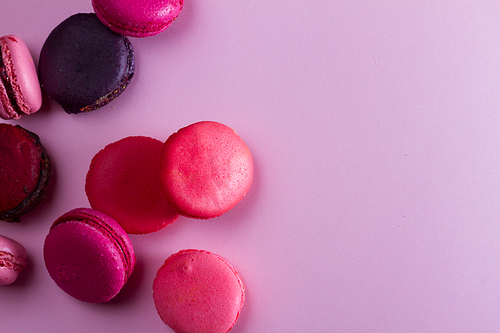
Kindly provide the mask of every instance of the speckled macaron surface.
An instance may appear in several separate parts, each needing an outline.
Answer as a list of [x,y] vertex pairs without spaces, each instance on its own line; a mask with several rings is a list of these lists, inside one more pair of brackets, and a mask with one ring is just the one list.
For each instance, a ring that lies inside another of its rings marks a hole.
[[168,138],[163,147],[160,174],[160,180],[168,200],[175,209],[182,215],[195,218],[206,219],[219,216],[231,209],[244,198],[251,186],[253,178],[253,162],[251,153],[248,147],[233,129],[223,124],[212,121],[202,121],[190,125],[179,130]]
[[234,326],[242,308],[245,298],[245,290],[242,280],[235,268],[224,258],[208,251],[190,249],[181,251],[170,256],[159,269],[153,284],[153,296],[156,308],[162,320],[177,333],[226,333]]

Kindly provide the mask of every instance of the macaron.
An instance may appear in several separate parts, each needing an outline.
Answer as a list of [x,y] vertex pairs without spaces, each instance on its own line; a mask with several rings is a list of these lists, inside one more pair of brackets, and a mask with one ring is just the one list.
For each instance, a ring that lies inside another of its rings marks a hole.
[[177,333],[226,333],[233,327],[238,318],[245,299],[245,288],[237,271],[228,261],[218,255],[202,250],[189,249],[181,251],[169,257],[159,269],[153,283],[153,297],[156,309],[163,322]]
[[7,35],[0,38],[0,49],[1,53],[0,62],[0,117],[7,120],[14,119],[18,119],[23,115],[28,115],[36,112],[41,108],[42,102],[42,95],[38,77],[34,63],[31,54],[23,40],[17,36],[13,35]]
[[7,285],[11,284],[16,281],[19,275],[23,269],[27,264],[27,252],[23,245],[12,239],[4,236],[0,236],[0,285]]
[[80,13],[69,17],[57,26],[48,36],[41,49],[38,69],[41,85],[47,95],[61,105],[66,112],[72,114],[92,111],[105,106],[121,94],[129,84],[134,74],[135,64],[135,57],[133,48],[128,38],[112,31],[101,22],[94,13]]
[[108,301],[117,295],[123,287],[132,273],[136,260],[132,244],[127,234],[115,220],[103,213],[89,208],[76,208],[64,214],[53,223],[45,240],[43,251],[44,261],[49,274],[56,284],[69,295],[79,300],[92,303],[100,303]]
[[178,16],[183,6],[183,0],[92,0],[93,7],[96,14],[103,23],[115,32],[128,36],[137,37],[145,37],[155,35],[167,29]]
[[161,188],[159,177],[160,160],[163,142],[149,137],[139,136],[130,136],[109,144],[95,155],[91,162],[86,178],[85,189],[88,199],[92,208],[99,210],[114,218],[128,234],[143,234],[157,231],[176,220],[179,215],[169,204]]
[[244,198],[251,186],[253,178],[253,162],[251,152],[242,139],[229,127],[220,123],[211,121],[202,121],[190,125],[169,136],[163,146],[160,170],[160,181],[165,194],[170,203],[181,215],[201,219],[206,219],[219,216],[231,209]]
[[19,222],[22,215],[26,214],[35,208],[44,199],[51,174],[51,165],[49,156],[39,137],[35,134],[18,125],[0,123],[0,130],[0,179],[0,220],[11,222]]

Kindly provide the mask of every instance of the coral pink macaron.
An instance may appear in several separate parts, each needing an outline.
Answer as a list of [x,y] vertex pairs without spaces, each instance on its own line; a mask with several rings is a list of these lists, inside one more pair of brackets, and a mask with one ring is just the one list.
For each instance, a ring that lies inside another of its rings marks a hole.
[[92,4],[95,12],[99,19],[112,30],[125,36],[138,37],[145,37],[155,35],[167,29],[178,16],[183,6],[183,0],[92,0]]
[[176,220],[179,215],[169,204],[160,186],[159,177],[160,160],[163,142],[149,137],[135,136],[124,138],[108,145],[96,154],[92,160],[86,177],[85,190],[92,208],[99,210],[114,218],[124,229],[128,234],[143,234],[157,231]]
[[0,64],[0,117],[7,120],[12,119],[19,119],[22,115],[35,113],[41,108],[42,102],[42,97],[41,90],[35,66],[29,50],[23,40],[14,35],[7,35],[0,38],[0,49],[1,53]]
[[0,285],[8,285],[13,283],[18,277],[22,270],[27,264],[27,252],[23,245],[9,238],[4,236],[0,236]]
[[153,297],[156,308],[162,320],[177,333],[226,333],[233,327],[238,318],[245,299],[245,289],[237,271],[228,261],[218,255],[202,250],[189,249],[181,251],[170,256],[159,269],[153,284]]
[[51,277],[58,286],[69,295],[84,302],[99,303],[108,301],[117,295],[123,287],[132,273],[136,260],[132,243],[123,229],[116,221],[103,213],[92,209],[84,208],[78,208],[68,212],[60,217],[53,223],[45,240],[43,252],[46,267]]
[[253,178],[253,162],[250,150],[241,138],[229,127],[220,123],[211,121],[202,121],[190,125],[181,129],[169,137],[163,145],[160,173],[162,187],[171,205],[182,215],[195,218],[206,219],[219,216],[231,209],[244,198],[251,186]]

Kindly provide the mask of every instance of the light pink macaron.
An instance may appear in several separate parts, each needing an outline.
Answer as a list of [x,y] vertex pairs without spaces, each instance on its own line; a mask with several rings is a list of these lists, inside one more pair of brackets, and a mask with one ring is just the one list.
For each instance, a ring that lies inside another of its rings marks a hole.
[[153,284],[153,297],[156,308],[162,320],[177,333],[225,333],[232,329],[238,318],[245,299],[245,289],[239,274],[233,266],[221,256],[203,250],[187,249],[170,256],[159,269]]
[[125,36],[138,37],[145,37],[155,35],[167,29],[178,16],[183,6],[183,0],[92,0],[92,4],[95,12],[99,19],[112,30]]
[[13,283],[18,277],[22,270],[27,264],[27,252],[23,245],[9,238],[4,236],[0,236],[0,285],[8,285]]
[[42,102],[42,97],[41,90],[35,66],[31,55],[25,43],[18,36],[12,35],[7,35],[0,38],[0,48],[1,52],[0,67],[0,117],[7,120],[12,119],[19,119],[22,115],[35,113],[41,108]]

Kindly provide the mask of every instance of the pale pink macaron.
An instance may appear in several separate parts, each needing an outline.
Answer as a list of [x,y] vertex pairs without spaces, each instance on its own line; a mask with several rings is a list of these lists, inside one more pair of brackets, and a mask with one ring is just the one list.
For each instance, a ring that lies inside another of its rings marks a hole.
[[212,121],[201,121],[185,127],[170,136],[163,145],[160,173],[160,180],[165,193],[171,205],[182,215],[193,218],[206,219],[219,216],[230,210],[245,197],[251,186],[253,179],[253,162],[252,155],[248,147],[232,128],[220,123]]
[[153,284],[153,297],[156,308],[163,322],[177,333],[226,333],[233,327],[237,320],[245,300],[245,289],[240,276],[234,267],[221,256],[203,250],[187,249],[170,256],[159,269]]
[[48,234],[45,239],[43,252],[45,264],[50,276],[61,289],[71,296],[82,301],[93,303],[99,303],[108,301],[117,295],[124,286],[133,271],[136,260],[132,244],[125,231],[115,220],[103,213],[92,209],[84,208],[78,208],[65,213],[53,223]]
[[4,236],[0,236],[0,285],[8,285],[13,283],[18,277],[22,270],[27,264],[27,252],[23,245],[9,238]]
[[19,119],[22,115],[35,113],[41,108],[42,102],[42,97],[41,90],[35,66],[31,54],[23,40],[14,35],[7,35],[0,38],[0,48],[1,52],[0,67],[0,117],[7,120],[12,119]]
[[92,4],[95,12],[99,19],[112,30],[125,36],[138,37],[145,37],[155,35],[167,29],[178,16],[183,6],[183,0],[92,0]]

